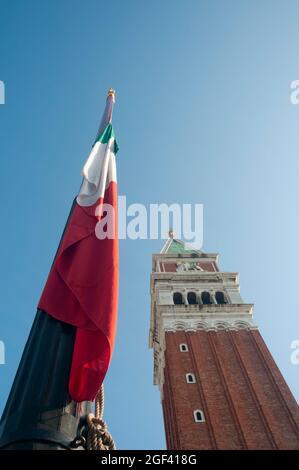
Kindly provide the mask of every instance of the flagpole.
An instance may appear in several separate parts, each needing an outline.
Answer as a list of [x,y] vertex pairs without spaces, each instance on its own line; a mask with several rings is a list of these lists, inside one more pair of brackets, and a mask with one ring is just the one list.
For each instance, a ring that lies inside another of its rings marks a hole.
[[[91,410],[91,402],[75,403],[70,397],[68,390],[68,383],[76,331],[76,327],[55,319],[42,310],[38,309],[9,395],[0,422],[0,450],[61,450],[77,448],[83,449],[86,429],[86,419]],[[115,98],[115,91],[110,89],[108,93],[105,111],[97,133],[97,137],[106,123],[111,121],[113,105]],[[54,259],[56,256],[75,204],[74,200]]]

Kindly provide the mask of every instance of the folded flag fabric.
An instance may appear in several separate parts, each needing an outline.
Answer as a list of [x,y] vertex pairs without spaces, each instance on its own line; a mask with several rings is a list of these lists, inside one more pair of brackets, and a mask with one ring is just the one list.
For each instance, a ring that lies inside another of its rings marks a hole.
[[118,149],[111,121],[114,93],[108,95],[104,116],[94,145],[83,169],[83,180],[80,191],[76,198],[53,264],[37,307],[59,320],[73,325],[77,327],[69,381],[69,392],[72,399],[78,402],[94,399],[105,376],[110,362],[114,344],[117,316],[119,259],[118,252],[117,219],[117,187],[115,155]]

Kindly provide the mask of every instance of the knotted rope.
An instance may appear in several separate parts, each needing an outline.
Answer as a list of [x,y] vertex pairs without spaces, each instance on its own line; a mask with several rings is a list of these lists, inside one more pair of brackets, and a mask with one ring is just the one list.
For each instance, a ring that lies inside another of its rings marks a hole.
[[111,435],[108,430],[107,425],[103,419],[104,409],[104,388],[103,383],[96,397],[95,402],[95,414],[89,413],[87,417],[87,424],[88,428],[87,435],[86,446],[87,450],[115,450],[116,448],[115,443]]

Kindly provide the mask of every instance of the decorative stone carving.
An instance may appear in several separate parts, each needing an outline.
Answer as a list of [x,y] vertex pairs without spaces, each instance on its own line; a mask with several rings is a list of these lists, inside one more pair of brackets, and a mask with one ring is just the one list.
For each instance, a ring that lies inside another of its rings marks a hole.
[[177,266],[176,271],[180,273],[183,272],[197,271],[201,271],[202,272],[203,270],[197,263],[193,262],[181,262],[177,264]]

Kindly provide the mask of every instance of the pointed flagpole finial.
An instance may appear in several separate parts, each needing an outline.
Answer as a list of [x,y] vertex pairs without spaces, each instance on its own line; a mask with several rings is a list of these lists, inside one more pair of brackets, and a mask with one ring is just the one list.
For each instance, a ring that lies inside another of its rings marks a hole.
[[108,91],[108,93],[107,97],[111,97],[110,96],[113,98],[113,102],[115,102],[115,90],[112,88],[111,87]]
[[112,119],[113,105],[114,107],[115,99],[115,90],[111,87],[108,91],[107,95],[106,104],[103,116],[99,127],[96,135],[95,142],[96,142],[105,129],[108,123],[111,123]]

